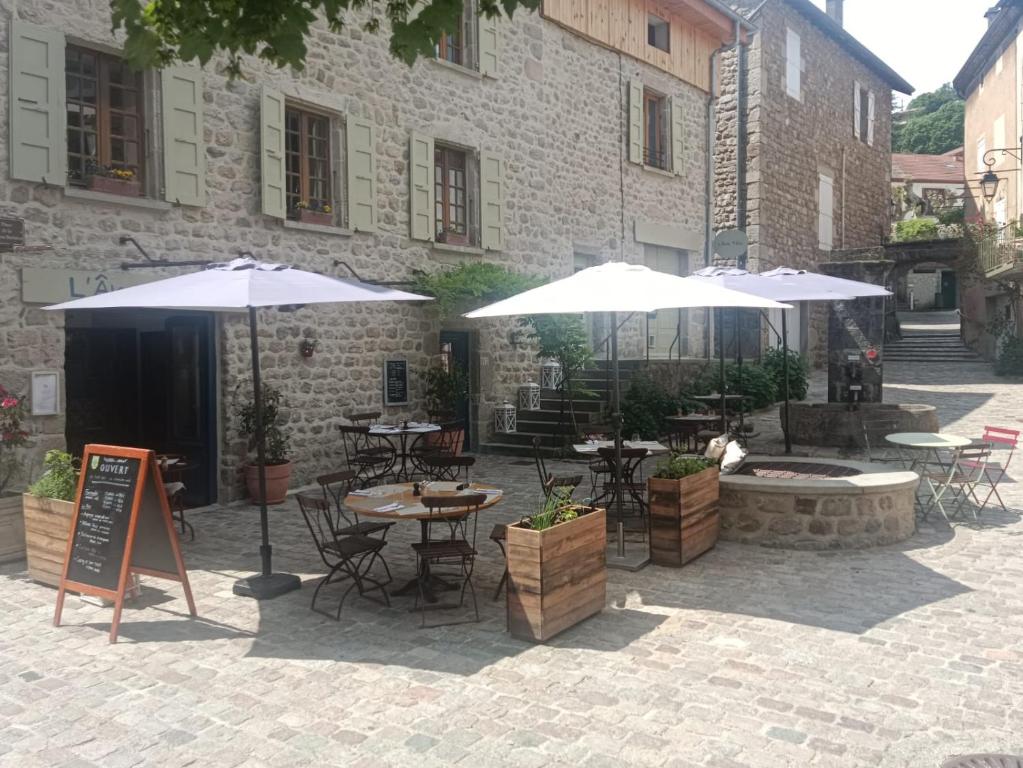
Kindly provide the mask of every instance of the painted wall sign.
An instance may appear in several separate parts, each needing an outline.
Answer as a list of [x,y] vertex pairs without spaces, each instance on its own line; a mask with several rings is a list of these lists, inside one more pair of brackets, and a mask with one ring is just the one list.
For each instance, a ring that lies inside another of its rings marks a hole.
[[108,292],[161,279],[165,276],[137,271],[127,271],[114,267],[108,270],[82,270],[35,268],[26,267],[21,269],[22,283],[22,302],[27,303],[52,304]]
[[748,246],[748,237],[744,231],[736,229],[728,229],[717,233],[713,241],[713,249],[715,253],[723,258],[730,259],[737,258],[746,253]]
[[0,217],[0,252],[8,252],[13,250],[14,246],[24,245],[24,220],[15,218],[4,217]]

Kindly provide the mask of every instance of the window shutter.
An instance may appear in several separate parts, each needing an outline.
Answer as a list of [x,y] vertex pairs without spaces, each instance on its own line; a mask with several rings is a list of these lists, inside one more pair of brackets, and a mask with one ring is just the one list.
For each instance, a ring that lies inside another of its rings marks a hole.
[[500,44],[499,27],[499,17],[488,18],[481,14],[478,18],[478,36],[479,70],[482,75],[494,78],[498,77]]
[[206,161],[203,140],[203,87],[202,70],[196,67],[177,66],[164,69],[161,73],[164,151],[165,200],[183,205],[206,206]]
[[410,198],[410,235],[412,239],[432,241],[434,237],[435,208],[434,197],[434,142],[432,138],[415,133],[410,137],[409,158]]
[[853,132],[855,138],[860,138],[860,125],[861,103],[860,85],[858,81],[854,81],[854,98],[853,103],[854,107]]
[[643,164],[644,135],[643,126],[643,88],[642,83],[636,80],[629,81],[628,106],[629,113],[628,136],[629,147],[628,158],[631,163]]
[[819,248],[823,250],[831,250],[833,243],[833,183],[832,178],[820,173],[819,178]]
[[285,119],[285,103],[283,93],[264,87],[261,96],[261,129],[260,134],[261,144],[261,190],[262,212],[266,215],[282,219],[286,217],[284,129]]
[[349,225],[353,230],[367,232],[376,230],[377,220],[375,144],[375,134],[374,125],[369,121],[349,117],[346,124],[348,205]]
[[801,94],[801,41],[799,35],[791,29],[786,29],[786,91],[789,96],[799,99]]
[[501,250],[504,246],[504,227],[503,223],[504,207],[504,161],[500,156],[489,152],[482,152],[480,158],[481,214],[481,245],[486,250]]
[[10,177],[14,178],[63,186],[66,182],[67,162],[65,75],[65,39],[60,31],[14,20],[11,25],[10,58]]
[[668,99],[669,112],[671,121],[671,160],[673,173],[681,176],[684,172],[684,130],[685,132],[683,106],[680,98]]
[[867,133],[866,141],[868,145],[873,146],[874,142],[875,122],[875,95],[872,91],[868,93]]

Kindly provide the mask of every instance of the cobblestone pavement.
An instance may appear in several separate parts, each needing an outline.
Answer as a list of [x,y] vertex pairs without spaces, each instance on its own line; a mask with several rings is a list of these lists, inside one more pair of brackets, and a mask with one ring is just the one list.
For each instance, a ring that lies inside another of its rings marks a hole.
[[[232,596],[230,584],[257,564],[257,517],[252,507],[236,507],[193,515],[198,539],[183,546],[201,618],[188,620],[178,587],[147,579],[143,602],[126,611],[119,645],[105,642],[111,610],[69,601],[64,628],[50,627],[55,591],[29,582],[18,564],[0,571],[0,766],[215,766],[578,766],[936,766],[949,755],[975,751],[1023,752],[1023,535],[1021,487],[1005,486],[1010,512],[986,512],[980,525],[926,525],[905,545],[855,552],[791,552],[725,543],[680,571],[651,566],[637,573],[610,572],[607,610],[542,647],[515,641],[504,632],[503,603],[488,599],[502,570],[497,549],[486,538],[491,523],[520,515],[533,500],[537,483],[532,465],[487,457],[476,475],[511,490],[507,500],[484,515],[478,579],[482,623],[421,631],[406,599],[395,599],[390,610],[352,596],[339,624],[310,611],[311,584],[322,571],[293,503],[271,511],[276,566],[303,575],[304,589],[263,604]],[[888,371],[888,399],[936,404],[946,430],[974,435],[987,423],[1020,424],[1021,387],[992,377],[986,365],[892,367]],[[414,525],[395,529],[386,550],[397,579],[410,575]]]

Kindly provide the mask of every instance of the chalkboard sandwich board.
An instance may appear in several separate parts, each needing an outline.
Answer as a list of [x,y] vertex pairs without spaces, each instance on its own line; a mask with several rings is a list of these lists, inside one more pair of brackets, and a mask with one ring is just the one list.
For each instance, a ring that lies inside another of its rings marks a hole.
[[87,445],[84,452],[71,529],[57,598],[54,625],[59,627],[66,590],[106,598],[114,601],[114,613],[110,633],[110,642],[116,641],[126,591],[132,574],[148,575],[181,582],[190,613],[194,617],[196,612],[162,480],[153,450],[101,445]]
[[406,359],[392,359],[384,361],[384,404],[387,406],[406,405],[409,401],[408,363]]

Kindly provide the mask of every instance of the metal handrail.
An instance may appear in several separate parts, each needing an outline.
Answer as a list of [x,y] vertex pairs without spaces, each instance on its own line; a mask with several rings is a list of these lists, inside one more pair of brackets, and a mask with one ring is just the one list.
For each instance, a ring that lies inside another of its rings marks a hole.
[[1023,262],[1023,237],[1015,236],[1013,225],[1007,225],[984,237],[977,243],[978,260],[983,271],[988,274],[1002,267],[1011,265],[1017,262]]

